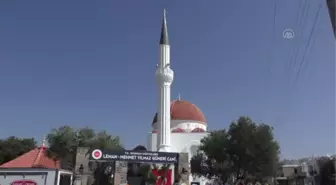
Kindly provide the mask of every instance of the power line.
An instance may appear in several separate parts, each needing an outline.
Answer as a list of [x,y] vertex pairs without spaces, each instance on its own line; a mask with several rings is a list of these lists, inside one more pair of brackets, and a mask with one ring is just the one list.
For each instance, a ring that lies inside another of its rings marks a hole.
[[300,65],[295,79],[294,84],[295,85],[299,77],[303,63],[305,59],[307,50],[309,45],[311,41],[312,36],[316,27],[316,25],[320,12],[321,8],[321,4],[320,4],[316,14],[315,17],[312,29],[311,30],[308,41],[306,45],[302,59],[300,63]]
[[[299,41],[301,41],[303,36],[305,24],[308,17],[309,7],[310,9],[310,5],[309,3],[307,9],[306,6],[305,6],[300,20],[298,24],[299,24],[300,27],[302,25],[301,30],[301,37],[299,37],[298,42],[298,43],[302,43]],[[293,59],[294,65],[295,65],[297,61],[297,58],[299,54],[299,49],[297,49],[297,52],[295,54],[294,61]],[[302,24],[303,23],[303,26]]]
[[[277,9],[277,0],[274,0],[275,4],[274,2],[274,9],[273,20],[272,31],[271,46],[270,45],[269,50],[268,54],[269,52],[268,58],[266,62],[270,62],[269,63],[267,71],[267,74],[268,72],[267,76],[271,74],[272,59],[273,53],[275,42],[275,35],[276,25]],[[266,91],[268,89],[266,86]],[[265,85],[267,86],[269,85]]]
[[[288,73],[289,78],[285,80],[288,80],[288,84],[289,88],[291,86],[292,70],[293,66],[295,66],[297,56],[298,56],[300,45],[303,34],[302,34],[304,29],[303,28],[305,25],[305,21],[303,20],[307,20],[307,13],[309,9],[310,3],[307,2],[307,0],[301,0],[299,4],[296,17],[295,24],[295,29],[297,33],[295,37],[298,39],[293,40],[292,46],[288,53],[289,62],[288,67]],[[288,107],[284,112],[288,113],[286,114],[290,113],[291,106],[290,105],[292,101],[292,95],[294,88],[290,88],[289,92],[288,96],[289,94],[287,105],[288,103]],[[300,29],[302,30],[301,35],[298,34]],[[308,3],[308,7],[307,9],[307,5]]]
[[[301,26],[302,20],[305,17],[307,18],[307,14],[306,16],[303,15],[305,15],[307,2],[306,0],[302,0],[299,5],[299,10],[297,11],[296,24],[297,25],[296,29],[297,31],[300,26]],[[292,66],[295,65],[297,56],[299,51],[299,47],[297,46],[294,47],[294,52],[292,56],[291,57],[289,65],[289,70],[291,70]],[[301,4],[301,2],[303,1],[305,2],[303,6],[303,10],[301,16],[300,15],[300,10],[302,2]],[[298,41],[301,39],[297,39],[297,43],[301,43]]]
[[272,61],[271,58],[272,60],[273,49],[274,51],[275,37],[275,28],[276,24],[277,10],[277,0],[275,0],[274,9],[273,19],[272,32],[272,36],[271,45],[269,53],[268,61],[270,61],[270,65],[268,67],[268,72],[270,73]]
[[305,14],[309,8],[308,9],[307,6],[308,4],[308,7],[310,7],[310,3],[307,3],[307,1],[305,1],[306,3],[304,5],[302,13],[300,18],[298,24],[301,25],[303,19],[308,17],[306,16],[305,15]]
[[[271,75],[272,57],[273,52],[275,43],[275,32],[277,12],[277,0],[274,0],[273,15],[272,35],[271,42],[271,46],[269,48],[268,56],[266,56],[267,60],[266,63],[267,61],[268,66],[267,70],[266,75],[269,76]],[[269,94],[268,92],[269,88],[269,81],[267,81],[264,86],[266,95],[267,97]]]
[[[302,8],[301,7],[303,1],[306,2],[308,1],[305,0],[301,0],[299,4],[299,5],[296,18],[296,24],[298,24],[299,20],[300,15],[299,17],[300,14],[300,11],[298,11]],[[305,2],[304,6],[305,8],[306,4]],[[304,9],[304,8],[303,7],[303,9]]]
[[[300,23],[302,22],[301,35],[301,37],[299,37],[298,42],[301,43],[302,38],[304,34],[304,31],[306,26],[306,22],[308,18],[308,14],[310,7],[311,4],[308,4],[307,10],[306,8],[303,13],[303,17],[302,19],[304,20],[300,21]],[[294,66],[297,62],[298,53],[296,53],[294,60]]]

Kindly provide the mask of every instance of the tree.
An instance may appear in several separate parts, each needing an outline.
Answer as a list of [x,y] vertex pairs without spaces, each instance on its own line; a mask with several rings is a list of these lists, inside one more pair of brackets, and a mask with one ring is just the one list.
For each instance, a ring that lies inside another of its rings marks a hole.
[[47,141],[49,145],[49,149],[50,155],[54,155],[59,158],[66,158],[70,154],[75,160],[76,152],[78,147],[86,147],[90,148],[89,153],[95,148],[106,149],[113,149],[121,147],[120,145],[120,141],[119,137],[115,137],[110,135],[104,131],[100,132],[96,132],[92,129],[87,127],[78,129],[74,129],[69,126],[63,126],[56,129],[52,129],[52,130],[47,136]]
[[36,142],[34,138],[20,138],[12,136],[5,139],[1,139],[0,142],[0,164],[2,164],[14,159],[24,154],[37,147],[36,144]]
[[52,129],[50,133],[47,135],[46,139],[48,143],[49,147],[48,151],[50,156],[62,159],[66,158],[70,155],[68,154],[72,155],[72,162],[74,162],[76,156],[76,152],[78,140],[76,133],[76,131],[72,128],[68,126],[63,126],[56,129]]
[[201,144],[199,148],[199,152],[198,155],[194,156],[191,161],[191,173],[195,175],[209,177],[207,178],[218,177],[224,184],[228,181],[232,173],[233,167],[232,161],[228,152],[229,147],[229,136],[226,130],[222,130],[212,131],[209,135],[201,140]]
[[[92,129],[87,127],[78,129],[75,129],[69,126],[63,126],[53,130],[47,135],[47,139],[49,146],[49,155],[62,159],[69,158],[70,155],[71,162],[74,167],[74,163],[76,158],[77,147],[85,147],[89,148],[87,154],[90,154],[93,150],[98,148],[102,150],[112,150],[119,149],[124,150],[121,146],[119,137],[115,137],[111,135],[104,131],[96,132]],[[113,169],[114,162],[104,163],[93,162],[89,162],[89,166],[92,167],[94,172],[95,184],[111,184],[111,174],[113,173]]]
[[231,123],[229,129],[226,131],[225,129],[213,131],[206,137],[201,140],[201,144],[199,148],[200,154],[192,158],[191,165],[191,172],[194,174],[203,175],[209,177],[219,177],[222,182],[224,183],[231,179],[243,179],[252,178],[256,180],[260,180],[264,177],[268,176],[272,176],[276,174],[278,165],[279,146],[276,140],[274,139],[273,130],[269,125],[263,124],[257,124],[247,117],[240,117],[238,120]]
[[234,165],[236,176],[243,179],[251,175],[259,179],[266,176],[273,176],[276,174],[278,161],[279,151],[279,146],[277,142],[274,138],[273,132],[273,128],[268,125],[264,124],[257,124],[247,117],[241,117],[236,121],[231,123],[229,130],[230,139],[229,140],[230,146],[229,152]]

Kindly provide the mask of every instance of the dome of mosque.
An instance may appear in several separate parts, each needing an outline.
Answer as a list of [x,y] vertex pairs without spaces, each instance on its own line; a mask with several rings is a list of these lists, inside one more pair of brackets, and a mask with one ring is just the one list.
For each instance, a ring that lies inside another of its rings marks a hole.
[[[171,116],[171,120],[184,120],[195,121],[200,122],[204,124],[208,124],[204,115],[201,111],[196,105],[191,103],[187,101],[181,100],[173,100],[170,107]],[[156,113],[153,120],[152,124],[154,125],[157,121],[157,113]]]

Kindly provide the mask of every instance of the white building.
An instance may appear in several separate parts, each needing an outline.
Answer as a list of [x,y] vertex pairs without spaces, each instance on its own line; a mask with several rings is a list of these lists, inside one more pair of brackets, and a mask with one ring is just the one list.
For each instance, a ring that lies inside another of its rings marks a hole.
[[282,169],[283,177],[291,177],[295,174],[295,170],[298,174],[308,177],[312,176],[312,174],[318,174],[319,172],[319,168],[317,159],[313,158],[309,158],[311,159],[308,159],[304,162],[302,162],[298,164],[288,164],[282,165]]
[[[169,43],[166,16],[164,12],[159,48],[160,46],[160,57],[155,74],[158,87],[158,103],[157,112],[154,117],[152,124],[152,129],[148,135],[147,149],[150,151],[158,151],[184,153],[188,153],[189,159],[190,160],[192,156],[196,154],[202,138],[208,135],[207,130],[207,122],[205,117],[199,108],[190,102],[178,99],[171,102],[171,94],[170,96],[171,85],[174,79],[174,73],[170,66],[170,47]],[[197,179],[189,178],[190,182]]]

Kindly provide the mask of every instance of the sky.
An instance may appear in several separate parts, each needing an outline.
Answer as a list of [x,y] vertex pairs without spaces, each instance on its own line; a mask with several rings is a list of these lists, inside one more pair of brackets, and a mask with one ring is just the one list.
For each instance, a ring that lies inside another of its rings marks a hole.
[[[16,136],[21,137],[34,137],[39,141],[53,128],[68,125],[78,128],[87,126],[99,130],[105,130],[113,135],[120,136],[122,144],[128,148],[141,144],[145,146],[147,134],[151,129],[151,123],[156,110],[157,89],[154,75],[159,56],[159,41],[163,9],[167,9],[168,32],[171,45],[171,66],[175,73],[175,77],[172,87],[172,99],[176,99],[180,93],[181,98],[197,105],[207,117],[209,130],[228,128],[230,122],[241,116],[249,116],[255,121],[273,125],[275,136],[281,145],[281,157],[290,158],[335,153],[335,41],[324,1],[263,0],[245,1],[202,0],[184,1],[176,0],[166,1],[148,0],[136,1],[132,0],[114,1],[65,0],[51,1],[13,1],[0,1],[0,122],[3,126],[0,132],[0,137]],[[290,28],[295,34],[293,39],[283,39],[283,31]]]

